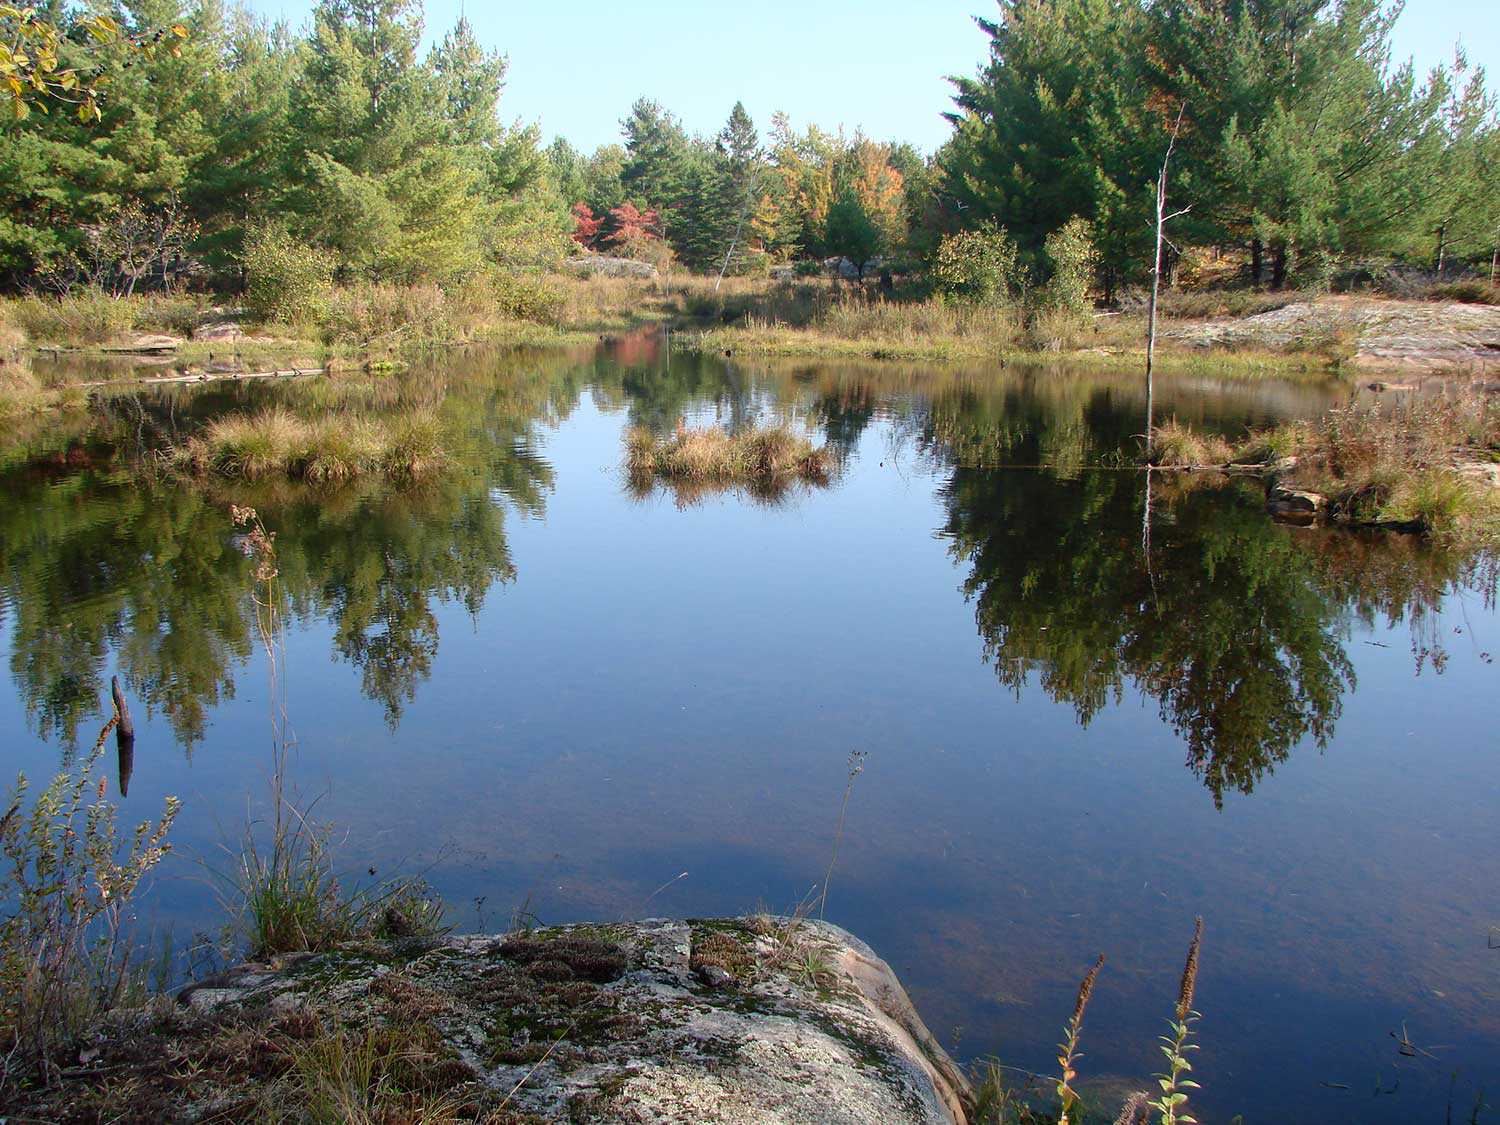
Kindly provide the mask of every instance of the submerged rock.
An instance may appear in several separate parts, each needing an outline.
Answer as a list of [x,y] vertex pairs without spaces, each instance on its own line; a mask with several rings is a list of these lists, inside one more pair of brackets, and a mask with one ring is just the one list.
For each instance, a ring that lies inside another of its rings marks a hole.
[[808,920],[749,918],[560,927],[495,936],[355,943],[332,952],[244,966],[182,990],[172,1008],[116,1016],[90,1047],[106,1071],[129,1079],[131,1120],[253,1119],[268,1097],[284,1109],[318,1097],[330,1061],[364,1058],[377,1097],[397,1098],[385,1109],[410,1115],[420,1105],[441,1105],[463,1120],[724,1123],[734,1122],[963,1123],[972,1098],[965,1078],[926,1029],[890,968],[866,945],[836,926]]
[[1300,519],[1311,519],[1327,510],[1327,498],[1320,493],[1292,488],[1277,484],[1272,486],[1268,494],[1267,506],[1270,513],[1281,518]]

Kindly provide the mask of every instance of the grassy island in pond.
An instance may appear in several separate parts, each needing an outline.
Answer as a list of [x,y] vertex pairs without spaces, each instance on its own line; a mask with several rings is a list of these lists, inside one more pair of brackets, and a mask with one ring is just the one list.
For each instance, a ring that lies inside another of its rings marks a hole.
[[630,476],[648,481],[658,477],[687,484],[718,485],[770,484],[797,479],[809,483],[826,483],[836,464],[828,447],[815,447],[809,439],[784,426],[766,426],[731,433],[716,427],[700,429],[680,428],[669,437],[660,438],[643,428],[632,429],[626,436],[626,465]]
[[1500,543],[1500,396],[1468,387],[1425,392],[1403,391],[1393,397],[1335,408],[1318,419],[1252,431],[1235,441],[1213,432],[1201,432],[1174,419],[1154,429],[1148,459],[1154,466],[1182,469],[1229,469],[1264,472],[1284,496],[1288,489],[1300,495],[1282,501],[1311,517],[1322,513],[1349,524],[1398,528],[1471,545]]

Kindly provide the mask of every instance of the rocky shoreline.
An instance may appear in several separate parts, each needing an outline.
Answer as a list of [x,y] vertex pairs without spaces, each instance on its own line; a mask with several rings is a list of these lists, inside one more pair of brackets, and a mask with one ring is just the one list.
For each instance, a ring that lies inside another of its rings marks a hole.
[[[51,1120],[252,1120],[340,1097],[393,1099],[392,1105],[359,1107],[413,1114],[438,1103],[456,1120],[634,1122],[906,1122],[939,1125],[966,1123],[973,1098],[966,1078],[927,1030],[890,967],[859,939],[835,926],[815,920],[751,917],[565,926],[505,934],[353,943],[333,951],[247,964],[180,990],[172,1000],[117,1014],[99,1029],[60,1089],[25,1110]],[[365,1078],[346,1082],[351,1058]]]

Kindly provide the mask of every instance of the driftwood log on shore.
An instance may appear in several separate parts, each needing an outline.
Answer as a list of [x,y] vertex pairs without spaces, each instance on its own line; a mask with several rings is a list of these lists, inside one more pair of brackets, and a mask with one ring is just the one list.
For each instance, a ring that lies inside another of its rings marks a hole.
[[225,380],[236,381],[318,375],[327,373],[327,369],[322,367],[296,368],[290,368],[256,372],[227,372],[211,373],[205,372],[137,379],[130,378],[94,381],[64,385],[59,389],[94,389],[115,386],[149,386],[171,384],[199,383]]

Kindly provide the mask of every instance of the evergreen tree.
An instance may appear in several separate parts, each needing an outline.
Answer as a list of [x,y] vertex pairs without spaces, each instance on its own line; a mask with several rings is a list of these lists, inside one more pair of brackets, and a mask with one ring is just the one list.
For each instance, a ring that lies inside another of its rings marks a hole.
[[626,195],[639,206],[671,209],[684,199],[693,164],[689,138],[677,118],[650,99],[641,98],[633,105],[630,115],[621,123],[625,141],[625,160],[620,172],[620,180]]
[[[460,41],[445,62],[449,69],[446,81],[436,66],[420,64],[415,56],[422,25],[413,0],[322,0],[314,12],[314,28],[305,69],[292,95],[293,117],[301,127],[288,172],[302,181],[297,203],[303,231],[337,251],[352,271],[399,280],[455,277],[475,268],[482,259],[483,174],[479,145],[465,145],[459,138],[467,131],[487,132],[482,104],[476,114],[474,96],[490,80],[497,96],[500,74],[465,71],[466,86],[454,72],[477,62]],[[455,105],[464,115],[457,123],[448,119],[448,110]]]
[[858,193],[851,185],[843,190],[828,211],[824,241],[830,251],[847,259],[855,268],[862,279],[866,265],[883,249],[883,235],[879,224],[867,210]]

